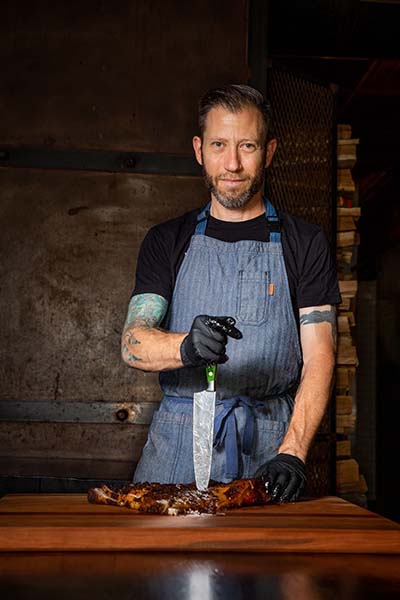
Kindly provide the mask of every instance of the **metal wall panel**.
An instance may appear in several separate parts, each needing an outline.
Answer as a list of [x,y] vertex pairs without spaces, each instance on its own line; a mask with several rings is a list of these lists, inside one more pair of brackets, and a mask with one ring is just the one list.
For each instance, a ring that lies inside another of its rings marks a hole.
[[[0,350],[0,410],[7,421],[0,424],[0,474],[49,475],[57,477],[103,477],[129,478],[146,438],[147,425],[154,405],[147,411],[133,411],[122,426],[116,417],[117,407],[132,409],[135,403],[158,402],[160,397],[157,374],[139,372],[124,365],[120,358],[120,337],[134,280],[137,252],[146,231],[154,224],[201,205],[206,200],[202,180],[195,177],[185,177],[0,169],[1,196],[0,219],[2,234],[0,241],[0,316],[2,335]],[[96,402],[98,406],[97,418],[103,423],[93,424],[93,406]],[[76,423],[44,423],[59,420],[80,421]]]
[[56,148],[135,150],[162,152],[191,152],[191,135],[196,131],[196,108],[198,99],[208,88],[221,83],[246,81],[248,76],[246,51],[247,37],[247,0],[208,2],[201,0],[178,2],[171,0],[122,0],[118,2],[43,0],[32,2],[4,0],[0,22],[0,54],[2,58],[1,93],[0,105],[2,114],[8,117],[0,120],[0,139],[2,144],[41,146]]
[[120,336],[130,295],[133,288],[137,251],[146,232],[151,226],[202,204],[205,198],[201,178],[195,178],[99,174],[16,170],[0,170],[0,179],[2,188],[0,257],[2,342],[0,350],[0,400],[29,401],[155,401],[160,395],[154,374],[136,372],[120,363]]
[[137,460],[138,456],[137,443],[135,449],[135,438],[143,443],[143,434],[145,427],[138,425],[135,429],[126,425],[108,425],[49,423],[34,424],[2,423],[0,427],[0,438],[4,457],[25,458],[29,449],[29,458],[42,458],[47,456],[52,460],[58,459],[77,460],[85,459],[96,460]]
[[118,423],[127,423],[143,425],[150,425],[154,411],[158,408],[159,402],[146,402],[142,400],[135,402],[91,402],[83,401],[79,402],[59,401],[11,401],[0,401],[0,421],[17,422],[27,422],[78,423],[99,423],[103,424]]
[[[11,491],[19,491],[19,487],[26,492],[33,492],[37,489],[32,484],[38,480],[42,483],[49,479],[58,481],[87,480],[97,479],[101,481],[110,480],[116,480],[131,481],[141,449],[145,443],[147,430],[137,443],[137,449],[134,453],[134,457],[127,460],[118,459],[114,460],[107,457],[103,457],[96,460],[90,460],[83,455],[79,458],[69,459],[63,457],[53,458],[49,455],[40,457],[20,457],[16,456],[8,457],[0,457],[0,497],[4,490]],[[59,485],[49,491],[59,491],[65,487]],[[115,432],[109,441],[115,444]],[[10,480],[13,486],[7,485]]]

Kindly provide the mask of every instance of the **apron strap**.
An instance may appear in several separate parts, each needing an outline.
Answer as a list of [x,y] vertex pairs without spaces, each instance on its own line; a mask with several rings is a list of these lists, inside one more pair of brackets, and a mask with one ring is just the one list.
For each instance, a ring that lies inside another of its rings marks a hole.
[[[226,477],[232,480],[239,478],[239,447],[244,455],[251,455],[253,447],[255,424],[255,416],[254,409],[265,407],[268,399],[274,399],[282,395],[273,394],[266,397],[262,400],[253,399],[247,396],[240,396],[240,395],[225,399],[217,400],[216,405],[224,407],[214,419],[214,428],[213,447],[219,450],[225,449],[225,457],[226,461],[225,472]],[[235,413],[236,407],[243,407],[245,412],[245,420],[242,438],[240,441],[238,425]],[[165,395],[165,399],[174,403],[180,403],[188,405],[193,405],[193,397],[184,397]],[[286,396],[285,392],[282,396]]]
[[235,413],[235,407],[242,406],[245,410],[245,425],[243,430],[242,449],[243,454],[247,455],[251,455],[254,436],[255,417],[253,410],[256,406],[266,406],[263,402],[255,402],[246,396],[237,396],[227,399],[217,401],[217,404],[223,404],[223,409],[215,419],[214,424],[214,446],[217,450],[225,447],[226,461],[226,477],[232,479],[237,479],[239,475],[239,454],[238,449],[239,439],[239,435]]
[[265,197],[264,200],[266,213],[266,217],[269,225],[270,237],[270,242],[281,243],[281,221],[278,216],[276,210],[270,201],[270,200]]
[[[266,218],[268,222],[269,230],[270,233],[269,242],[281,243],[281,222],[274,207],[268,198],[264,198]],[[197,216],[197,224],[195,230],[195,235],[205,235],[211,205],[210,201]]]
[[197,217],[197,224],[195,230],[195,235],[205,235],[205,232],[210,211],[211,202],[209,202],[203,209],[199,214]]

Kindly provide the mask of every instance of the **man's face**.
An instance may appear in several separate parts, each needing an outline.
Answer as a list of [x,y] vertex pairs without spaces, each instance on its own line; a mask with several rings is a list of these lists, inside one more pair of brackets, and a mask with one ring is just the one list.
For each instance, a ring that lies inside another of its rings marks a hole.
[[221,106],[211,109],[206,118],[203,140],[197,137],[192,140],[198,162],[203,166],[203,173],[206,185],[213,196],[224,208],[240,208],[246,205],[256,193],[260,191],[264,180],[265,169],[270,163],[276,144],[275,140],[270,141],[266,149],[262,117],[256,107],[247,107],[236,113],[232,112]]

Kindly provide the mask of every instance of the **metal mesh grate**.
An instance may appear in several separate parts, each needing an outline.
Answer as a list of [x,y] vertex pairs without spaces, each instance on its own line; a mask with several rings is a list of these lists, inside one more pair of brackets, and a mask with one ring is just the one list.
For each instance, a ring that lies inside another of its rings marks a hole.
[[268,174],[267,191],[277,208],[323,227],[329,240],[332,236],[332,204],[334,180],[334,132],[333,128],[334,110],[334,94],[330,89],[320,84],[303,79],[298,76],[272,66],[268,71],[268,94],[273,108],[274,120],[274,133],[278,141],[278,148]]
[[[286,212],[321,226],[332,243],[334,237],[333,206],[336,183],[335,172],[335,149],[336,142],[334,131],[334,94],[328,87],[315,82],[306,80],[297,75],[273,66],[268,71],[268,96],[272,105],[274,117],[274,134],[278,141],[278,148],[271,167],[267,173],[267,193],[276,207]],[[329,410],[324,417],[319,430],[321,436],[326,436],[328,440],[315,443],[310,451],[307,462],[308,480],[308,493],[313,496],[320,496],[328,494],[332,491],[334,479],[333,460],[335,445],[328,437],[333,425]]]
[[330,441],[316,441],[311,448],[307,460],[307,496],[318,497],[331,494],[334,488],[334,481],[332,475],[332,467],[334,464],[334,457],[333,453],[335,448],[334,444]]

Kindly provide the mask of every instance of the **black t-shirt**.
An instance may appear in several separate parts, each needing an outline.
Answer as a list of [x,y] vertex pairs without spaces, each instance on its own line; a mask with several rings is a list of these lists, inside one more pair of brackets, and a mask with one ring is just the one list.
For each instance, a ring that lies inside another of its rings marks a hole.
[[[283,252],[293,306],[297,318],[299,308],[329,304],[333,305],[341,302],[335,266],[326,237],[320,227],[279,211],[278,213],[281,223]],[[163,297],[170,303],[178,271],[198,222],[196,218],[201,208],[152,227],[144,238],[139,254],[136,273],[136,284],[132,295],[146,293],[154,293]],[[233,222],[221,221],[209,216],[205,234],[222,241],[233,242],[244,240],[269,241],[269,229],[265,213],[255,218],[242,222]]]

